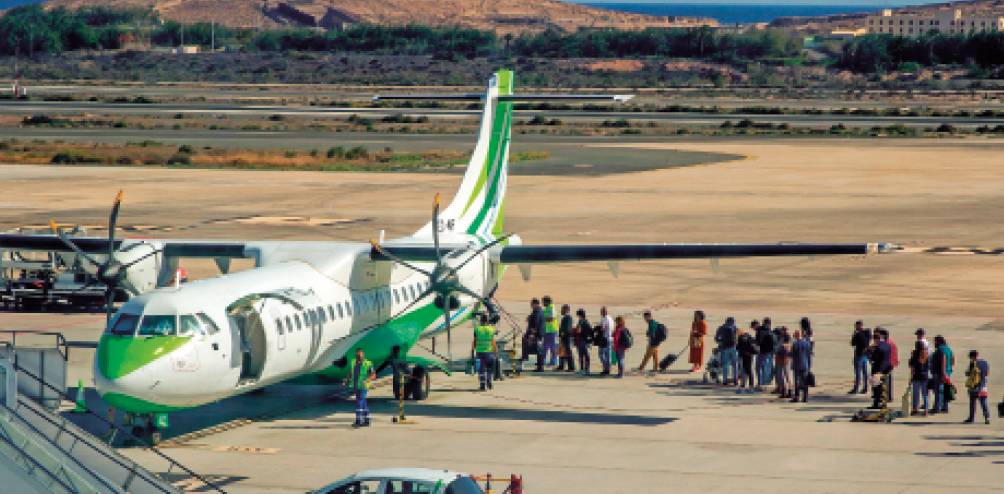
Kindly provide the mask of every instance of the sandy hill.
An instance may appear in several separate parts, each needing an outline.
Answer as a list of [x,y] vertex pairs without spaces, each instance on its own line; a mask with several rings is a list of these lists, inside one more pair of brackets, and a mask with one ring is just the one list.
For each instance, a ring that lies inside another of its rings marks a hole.
[[112,0],[51,0],[47,6],[65,6],[72,9],[87,6],[141,7],[154,9],[166,19],[188,22],[208,22],[212,20],[230,26],[253,27],[275,27],[285,25],[315,26],[325,28],[335,28],[361,22],[397,25],[413,23],[428,25],[456,25],[507,32],[540,31],[550,26],[566,31],[594,28],[609,28],[634,29],[659,26],[717,24],[713,21],[649,16],[619,12],[548,0],[281,0]]

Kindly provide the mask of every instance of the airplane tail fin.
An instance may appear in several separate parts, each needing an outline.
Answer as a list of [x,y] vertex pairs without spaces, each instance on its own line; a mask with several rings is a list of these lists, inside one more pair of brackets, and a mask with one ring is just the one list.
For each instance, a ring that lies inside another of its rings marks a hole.
[[404,95],[376,96],[374,100],[455,100],[482,101],[484,105],[477,142],[457,193],[448,207],[440,213],[440,225],[427,224],[414,235],[418,237],[432,236],[431,228],[436,227],[444,234],[474,235],[489,242],[502,233],[505,214],[505,197],[509,165],[509,153],[514,101],[578,100],[601,100],[626,101],[631,96],[524,95],[513,95],[514,71],[501,70],[491,76],[485,94],[451,95]]

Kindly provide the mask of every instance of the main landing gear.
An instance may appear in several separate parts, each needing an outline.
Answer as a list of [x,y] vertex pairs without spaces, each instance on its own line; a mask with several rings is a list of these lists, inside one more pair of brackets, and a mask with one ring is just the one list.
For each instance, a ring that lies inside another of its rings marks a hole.
[[163,430],[169,426],[168,415],[165,413],[151,413],[141,414],[125,413],[123,420],[123,426],[132,426],[131,433],[135,437],[152,445],[156,445],[162,442],[163,438]]
[[422,401],[428,398],[431,388],[431,375],[426,367],[421,365],[411,365],[403,363],[394,365],[393,380],[394,399],[399,401],[402,397],[402,388],[404,394],[403,398],[406,400]]

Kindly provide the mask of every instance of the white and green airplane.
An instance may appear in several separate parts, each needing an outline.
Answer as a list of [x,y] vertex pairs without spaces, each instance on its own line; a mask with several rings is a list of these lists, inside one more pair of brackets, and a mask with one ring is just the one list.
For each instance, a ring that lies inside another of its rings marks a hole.
[[[517,265],[526,280],[534,263],[605,261],[616,271],[616,261],[630,260],[744,257],[864,254],[887,250],[888,244],[587,245],[527,246],[515,235],[503,233],[509,150],[514,102],[556,99],[627,100],[619,96],[575,96],[513,95],[513,72],[501,71],[491,76],[485,94],[453,96],[423,95],[380,97],[376,99],[434,99],[482,101],[484,108],[477,144],[455,197],[441,213],[437,195],[432,221],[409,237],[384,242],[278,241],[116,240],[114,236],[121,194],[112,209],[108,239],[71,237],[52,225],[58,235],[0,235],[0,248],[74,252],[111,294],[123,289],[134,295],[113,315],[99,343],[93,368],[95,386],[107,404],[151,423],[163,423],[161,415],[206,404],[282,382],[294,380],[336,384],[347,376],[347,361],[360,347],[375,365],[442,367],[442,363],[410,354],[418,341],[446,332],[481,310],[494,315],[490,300],[507,265]],[[223,275],[186,283],[171,283],[181,257],[215,258]],[[232,258],[252,258],[255,268],[228,275]]]

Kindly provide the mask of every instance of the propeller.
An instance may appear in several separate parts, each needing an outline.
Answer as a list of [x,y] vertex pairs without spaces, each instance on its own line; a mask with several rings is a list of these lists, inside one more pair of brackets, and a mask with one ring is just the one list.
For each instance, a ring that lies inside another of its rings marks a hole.
[[[436,295],[436,305],[444,311],[448,349],[452,355],[451,329],[451,313],[455,294],[463,294],[478,300],[491,314],[495,312],[494,306],[489,298],[479,294],[463,285],[459,275],[461,269],[484,252],[509,238],[513,234],[506,234],[481,247],[456,267],[452,267],[444,262],[439,237],[439,194],[437,194],[434,202],[432,214],[432,232],[437,264],[431,272],[413,265],[384,250],[375,240],[369,241],[378,252],[392,261],[429,277],[430,281],[429,286],[416,300],[432,295]],[[490,292],[494,293],[495,289]]]
[[[109,230],[107,257],[104,262],[100,262],[74,244],[70,239],[54,221],[50,220],[51,227],[61,241],[81,258],[95,267],[96,271],[95,277],[98,282],[105,285],[106,313],[106,323],[111,321],[115,289],[121,287],[135,295],[139,293],[127,280],[127,272],[128,268],[144,260],[158,251],[152,252],[126,264],[121,263],[115,259],[115,230],[123,193],[121,189],[115,200],[109,218]],[[90,281],[87,286],[94,285]]]

